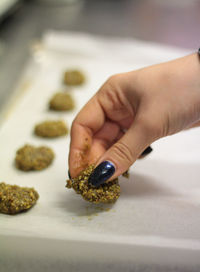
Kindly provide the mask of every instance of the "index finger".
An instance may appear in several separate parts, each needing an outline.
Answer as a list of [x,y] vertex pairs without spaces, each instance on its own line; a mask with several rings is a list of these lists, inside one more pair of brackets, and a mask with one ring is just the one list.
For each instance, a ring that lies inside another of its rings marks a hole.
[[71,129],[71,140],[70,145],[69,162],[69,166],[70,176],[75,177],[83,169],[88,166],[88,162],[95,163],[95,162],[101,154],[98,154],[98,149],[94,154],[90,154],[90,150],[92,145],[93,135],[103,126],[105,119],[105,115],[101,106],[98,102],[97,95],[94,95],[89,101],[82,109],[78,114],[73,122]]

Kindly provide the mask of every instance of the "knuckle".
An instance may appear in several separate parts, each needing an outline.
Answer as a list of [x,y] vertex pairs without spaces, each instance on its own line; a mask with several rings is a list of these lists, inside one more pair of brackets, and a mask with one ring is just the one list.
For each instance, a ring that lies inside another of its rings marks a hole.
[[132,151],[131,150],[128,145],[123,142],[119,142],[121,141],[117,142],[117,143],[113,145],[113,150],[116,156],[121,160],[126,161],[130,166],[133,163],[134,159],[134,155]]
[[108,79],[105,84],[107,89],[116,90],[114,89],[118,88],[118,86],[120,82],[121,78],[121,74],[115,74],[111,76],[108,78]]
[[104,85],[102,89],[99,97],[101,103],[105,108],[107,105],[107,109],[109,109],[109,112],[113,114],[114,113],[125,112],[129,111],[127,109],[127,105],[129,105],[129,101],[128,101],[123,88],[121,88],[120,79],[121,81],[121,74],[118,74],[111,76],[108,80]]
[[115,75],[110,76],[107,81],[107,83],[109,83],[111,85],[115,85],[118,80],[118,74],[113,74]]

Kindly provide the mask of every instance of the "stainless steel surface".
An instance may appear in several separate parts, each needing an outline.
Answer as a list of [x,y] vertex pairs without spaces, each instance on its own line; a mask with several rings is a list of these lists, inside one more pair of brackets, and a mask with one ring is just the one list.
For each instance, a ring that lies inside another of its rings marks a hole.
[[41,4],[37,1],[24,1],[24,4],[15,14],[0,25],[0,40],[4,45],[4,51],[2,55],[0,52],[0,108],[5,104],[12,92],[29,55],[30,46],[33,41],[40,38],[44,31],[51,29],[61,30],[82,31],[102,35],[113,36],[130,37],[150,41],[197,50],[200,45],[199,39],[200,13],[200,0],[175,0],[171,1],[155,0],[81,0],[74,4],[70,5],[55,5]]
[[20,0],[1,0],[0,3],[0,20],[1,20],[7,16],[8,14],[12,12],[19,3],[19,1],[22,1]]

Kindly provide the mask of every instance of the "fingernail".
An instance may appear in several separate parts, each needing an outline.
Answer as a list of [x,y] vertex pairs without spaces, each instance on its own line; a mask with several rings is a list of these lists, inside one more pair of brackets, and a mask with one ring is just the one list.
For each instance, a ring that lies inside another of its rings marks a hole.
[[102,184],[107,180],[113,175],[115,171],[115,167],[114,166],[111,162],[107,161],[103,161],[105,162],[100,163],[94,170],[90,176],[88,180],[88,182],[92,184],[92,185],[96,187]]
[[71,178],[71,176],[69,170],[68,171],[68,176],[70,180]]
[[152,146],[148,146],[142,153],[141,156],[145,156],[152,152],[154,150],[150,147]]

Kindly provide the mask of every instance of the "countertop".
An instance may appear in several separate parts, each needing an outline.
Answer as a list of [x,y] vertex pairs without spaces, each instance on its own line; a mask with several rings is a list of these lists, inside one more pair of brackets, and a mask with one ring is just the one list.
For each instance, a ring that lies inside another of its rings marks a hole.
[[0,108],[3,108],[6,102],[11,95],[22,70],[30,54],[30,48],[32,43],[40,38],[45,31],[50,29],[61,30],[82,31],[100,35],[126,37],[156,42],[164,44],[197,50],[199,46],[200,5],[200,1],[190,0],[175,0],[171,1],[151,0],[84,0],[77,1],[73,4],[64,5],[57,2],[57,4],[43,4],[39,1],[27,0],[20,5],[14,14],[1,23],[0,28]]

